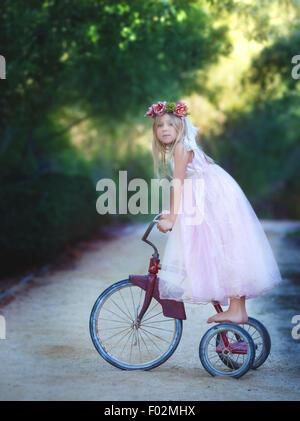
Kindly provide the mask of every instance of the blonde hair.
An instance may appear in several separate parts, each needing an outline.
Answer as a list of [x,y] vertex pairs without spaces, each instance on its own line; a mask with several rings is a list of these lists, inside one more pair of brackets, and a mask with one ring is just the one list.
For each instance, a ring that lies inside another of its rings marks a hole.
[[[160,175],[158,167],[159,165],[159,155],[161,155],[162,164],[165,171],[166,169],[166,156],[168,151],[170,151],[170,155],[173,156],[175,147],[179,142],[183,142],[184,137],[186,133],[185,132],[185,125],[183,124],[183,120],[172,113],[168,113],[168,114],[175,126],[177,134],[176,138],[170,146],[160,141],[157,136],[156,132],[158,124],[162,116],[156,116],[152,127],[153,133],[152,150],[154,165],[154,171],[157,177],[160,178]],[[212,158],[207,155],[203,152],[205,157],[209,163],[213,164],[216,162]]]

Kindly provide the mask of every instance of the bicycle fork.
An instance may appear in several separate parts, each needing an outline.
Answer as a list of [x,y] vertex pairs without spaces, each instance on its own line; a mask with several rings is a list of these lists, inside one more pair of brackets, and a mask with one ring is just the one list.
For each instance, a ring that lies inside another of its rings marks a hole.
[[[152,257],[150,260],[150,264],[149,264],[147,280],[145,287],[145,295],[143,304],[141,309],[138,315],[137,314],[136,322],[138,328],[143,317],[150,305],[152,298],[154,294],[154,290],[156,285],[158,271],[161,267],[159,258]],[[138,312],[138,307],[137,310]]]
[[[186,319],[184,304],[181,302],[177,302],[173,300],[161,299],[159,295],[158,285],[159,279],[156,275],[161,267],[159,257],[151,257],[149,267],[147,275],[129,275],[129,280],[134,284],[145,290],[145,295],[143,304],[141,309],[136,318],[136,326],[139,327],[142,319],[149,307],[153,296],[161,305],[163,313],[165,317],[168,317],[182,320]],[[137,310],[138,313],[138,307]]]
[[148,281],[146,286],[145,295],[144,301],[141,309],[138,315],[136,320],[138,328],[140,325],[140,323],[143,317],[150,305],[153,295],[154,289],[156,282],[156,276],[154,276],[148,278]]

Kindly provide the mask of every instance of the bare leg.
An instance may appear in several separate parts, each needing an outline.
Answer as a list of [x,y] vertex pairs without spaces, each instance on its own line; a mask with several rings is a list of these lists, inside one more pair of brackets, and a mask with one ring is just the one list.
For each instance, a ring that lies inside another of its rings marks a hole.
[[228,310],[224,312],[218,313],[207,320],[207,323],[218,322],[222,322],[229,321],[235,323],[246,323],[248,320],[248,316],[246,311],[245,302],[245,296],[244,296],[240,298],[233,298],[235,297],[230,298],[230,304]]

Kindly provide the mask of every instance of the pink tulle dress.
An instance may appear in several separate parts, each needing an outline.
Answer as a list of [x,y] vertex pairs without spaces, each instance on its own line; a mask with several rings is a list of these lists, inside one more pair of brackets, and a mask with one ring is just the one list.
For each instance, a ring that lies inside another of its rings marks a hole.
[[[178,214],[172,231],[169,231],[159,274],[159,286],[160,298],[193,303],[204,304],[216,301],[223,305],[228,305],[230,296],[238,298],[243,297],[250,298],[256,297],[270,290],[282,281],[281,275],[272,250],[261,224],[245,194],[233,177],[217,164],[208,162],[203,151],[198,146],[194,151],[194,157],[192,162],[188,164],[185,179],[189,188],[184,188],[181,198],[181,210]],[[174,161],[172,156],[170,163],[173,170]]]

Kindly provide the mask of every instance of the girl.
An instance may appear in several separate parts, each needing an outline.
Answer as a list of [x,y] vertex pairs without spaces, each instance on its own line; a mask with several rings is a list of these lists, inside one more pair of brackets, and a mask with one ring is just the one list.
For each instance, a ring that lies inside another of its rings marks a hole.
[[[170,231],[161,265],[159,288],[160,298],[201,304],[216,302],[226,306],[230,302],[228,310],[214,315],[207,320],[208,323],[221,322],[246,323],[248,319],[245,304],[245,299],[258,296],[268,291],[282,281],[280,272],[265,233],[251,205],[237,182],[220,166],[201,149],[196,142],[197,127],[193,126],[188,118],[187,106],[180,101],[176,103],[159,102],[151,106],[145,115],[153,118],[153,142],[152,146],[155,172],[158,176],[158,158],[160,154],[166,169],[166,153],[170,151],[174,185],[171,194],[170,211],[164,211],[156,227],[163,233]],[[187,207],[185,197],[189,196],[185,187],[188,178],[190,184],[190,200]]]

